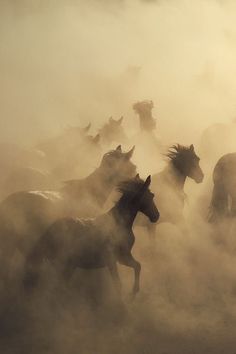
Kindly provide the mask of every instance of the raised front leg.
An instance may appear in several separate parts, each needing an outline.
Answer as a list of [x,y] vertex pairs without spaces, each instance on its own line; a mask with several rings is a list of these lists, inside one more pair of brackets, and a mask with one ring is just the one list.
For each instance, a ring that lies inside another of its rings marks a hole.
[[118,260],[120,264],[125,265],[134,269],[134,284],[132,292],[132,293],[134,297],[139,290],[140,288],[140,280],[141,264],[133,258],[133,257],[131,253],[127,253],[120,256]]

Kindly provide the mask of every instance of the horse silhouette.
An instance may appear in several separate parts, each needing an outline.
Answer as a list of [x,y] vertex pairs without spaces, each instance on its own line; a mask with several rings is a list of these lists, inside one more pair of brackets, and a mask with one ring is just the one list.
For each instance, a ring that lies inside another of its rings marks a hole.
[[122,125],[123,120],[123,116],[116,120],[111,117],[109,118],[108,122],[104,124],[102,128],[99,131],[99,135],[100,133],[102,143],[109,146],[114,143],[123,143],[127,142],[127,137],[125,133],[124,129]]
[[152,110],[154,106],[153,103],[153,101],[145,100],[144,101],[138,102],[136,102],[133,106],[134,111],[138,114],[139,118],[140,130],[143,131],[151,132],[156,129],[156,121],[153,117],[152,114]]
[[67,181],[61,190],[51,191],[24,191],[15,193],[8,196],[0,205],[0,233],[4,247],[23,247],[24,251],[31,247],[31,242],[36,238],[57,218],[63,216],[72,216],[91,217],[99,214],[103,205],[111,192],[116,185],[123,180],[134,176],[136,172],[136,167],[130,160],[134,151],[134,147],[128,152],[123,152],[120,145],[114,150],[110,151],[104,155],[99,167],[92,173],[84,179]]
[[236,213],[236,157],[236,153],[230,153],[221,157],[216,164],[213,173],[213,181],[214,185],[212,195],[210,206],[210,210],[209,221],[212,222],[220,221],[223,218],[231,217],[235,217]]
[[[184,203],[186,198],[184,191],[184,187],[187,176],[192,179],[197,183],[201,183],[204,176],[199,164],[200,159],[196,154],[194,150],[194,146],[190,144],[190,147],[183,146],[178,144],[179,145],[173,145],[169,150],[166,155],[169,161],[164,170],[159,173],[152,176],[152,189],[158,201],[157,204],[160,211],[160,218],[159,222],[167,222],[175,224],[180,224],[184,221],[183,214]],[[155,235],[156,227],[147,222],[146,224],[152,239]],[[141,223],[145,223],[143,219]]]
[[91,125],[90,123],[84,128],[74,126],[70,126],[65,129],[61,134],[54,136],[56,137],[51,137],[42,141],[37,144],[37,148],[45,153],[46,158],[47,162],[47,169],[51,170],[61,164],[68,160],[68,158],[71,160],[78,154],[81,148],[85,144],[91,144],[91,136],[88,135],[88,131],[90,130]]
[[[88,135],[80,142],[74,143],[69,147],[65,147],[63,155],[57,163],[56,165],[54,162],[54,166],[52,169],[52,174],[55,180],[56,181],[64,179],[69,179],[74,176],[83,177],[89,174],[93,170],[97,163],[101,159],[102,153],[102,148],[100,143],[101,139],[100,134],[94,135],[96,136]],[[86,156],[86,158],[83,157]]]
[[152,223],[156,222],[160,216],[153,200],[154,196],[149,189],[151,179],[150,175],[144,182],[138,175],[135,178],[122,182],[117,186],[122,195],[118,202],[106,213],[94,219],[84,220],[77,218],[62,218],[53,223],[38,241],[27,258],[25,270],[24,282],[26,289],[36,285],[40,274],[40,266],[45,258],[49,260],[66,279],[70,278],[74,271],[78,267],[88,269],[100,268],[107,267],[118,289],[120,288],[120,281],[117,266],[117,262],[126,266],[134,269],[134,283],[132,292],[134,296],[139,290],[139,283],[141,267],[140,263],[132,256],[131,251],[135,241],[135,237],[132,230],[132,226],[136,216],[139,211],[146,215]]

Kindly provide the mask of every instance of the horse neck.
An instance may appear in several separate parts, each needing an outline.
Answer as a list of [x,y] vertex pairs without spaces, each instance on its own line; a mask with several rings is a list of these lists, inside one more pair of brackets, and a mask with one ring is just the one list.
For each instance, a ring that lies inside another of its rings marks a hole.
[[122,196],[118,202],[116,204],[110,211],[110,212],[114,218],[117,224],[119,224],[123,227],[131,230],[135,219],[138,212],[138,209],[136,205],[129,200],[128,200],[126,196]]
[[186,179],[187,176],[178,169],[175,166],[171,161],[165,169],[164,172],[167,178],[171,185],[172,185],[179,190],[183,190]]
[[72,196],[72,198],[80,198],[84,194],[95,200],[102,207],[114,187],[115,181],[114,182],[115,176],[109,176],[103,168],[99,167],[84,179],[78,181],[72,188],[68,187],[64,187],[64,190],[69,197]]
[[142,130],[151,131],[154,129],[155,125],[155,121],[153,117],[152,116],[152,112],[146,111],[148,112],[140,112],[139,115],[140,126]]

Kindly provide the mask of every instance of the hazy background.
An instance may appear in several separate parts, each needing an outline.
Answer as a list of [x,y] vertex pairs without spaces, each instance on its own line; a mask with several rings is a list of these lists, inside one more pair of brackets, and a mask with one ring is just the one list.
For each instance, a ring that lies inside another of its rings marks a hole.
[[[153,114],[157,121],[158,132],[164,144],[168,142],[189,144],[198,142],[204,128],[215,122],[229,123],[236,115],[236,1],[218,0],[162,0],[158,1],[62,0],[26,1],[0,0],[0,140],[33,145],[39,140],[56,134],[69,124],[84,126],[91,120],[93,133],[111,116],[125,116],[124,124],[130,137],[138,130],[138,121],[131,106],[136,100],[153,99],[155,106]],[[157,242],[157,254],[150,256],[150,245],[146,234],[139,230],[134,252],[142,264],[142,290],[135,302],[122,304],[117,300],[108,274],[93,272],[89,274],[79,270],[71,289],[64,289],[58,297],[45,290],[24,303],[14,288],[9,292],[1,294],[1,317],[5,330],[0,333],[1,344],[5,353],[76,354],[108,354],[112,353],[143,354],[235,354],[236,305],[235,298],[236,263],[235,258],[234,231],[223,245],[217,243],[209,227],[196,215],[195,202],[200,192],[209,196],[210,190],[209,185],[197,186],[190,182],[187,189],[189,197],[189,210],[188,233],[182,234],[172,225],[159,226]],[[132,272],[121,266],[121,274],[125,295],[131,285]],[[17,254],[12,262],[13,272],[23,260]],[[98,299],[85,301],[98,290]],[[206,182],[212,177],[208,173]]]
[[136,121],[131,105],[136,99],[153,99],[156,107],[154,114],[158,119],[162,133],[174,138],[188,139],[197,137],[202,128],[214,121],[227,121],[236,115],[235,96],[235,76],[236,30],[235,17],[236,5],[234,1],[188,1],[132,1],[52,1],[2,0],[0,6],[0,93],[1,139],[30,141],[61,129],[68,123],[80,124],[92,120],[96,129],[110,115],[114,116],[124,114],[126,118],[125,124],[131,129]]

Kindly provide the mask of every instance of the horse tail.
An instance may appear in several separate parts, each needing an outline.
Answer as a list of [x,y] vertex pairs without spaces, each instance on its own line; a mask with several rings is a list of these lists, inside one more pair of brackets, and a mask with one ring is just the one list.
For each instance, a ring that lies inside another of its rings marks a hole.
[[210,204],[209,209],[208,221],[212,223],[217,221],[220,218],[227,216],[228,212],[228,194],[226,189],[223,183],[217,182],[214,185]]

